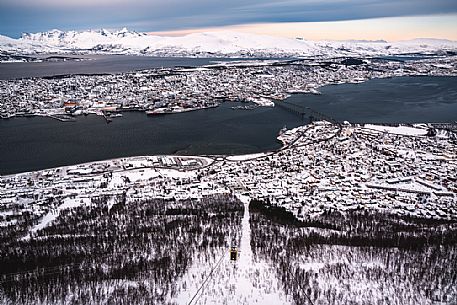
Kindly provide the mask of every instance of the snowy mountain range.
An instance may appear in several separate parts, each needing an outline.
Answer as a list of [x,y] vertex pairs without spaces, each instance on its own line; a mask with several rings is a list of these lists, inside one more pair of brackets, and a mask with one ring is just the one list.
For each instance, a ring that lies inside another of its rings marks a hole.
[[48,54],[84,54],[88,53],[135,54],[170,56],[270,56],[278,57],[297,56],[369,56],[392,55],[418,53],[425,54],[444,54],[448,52],[457,53],[457,41],[433,39],[417,39],[408,41],[388,42],[382,40],[372,41],[314,41],[226,31],[214,32],[195,33],[177,37],[156,36],[145,33],[140,33],[124,28],[118,31],[111,31],[107,29],[82,31],[66,31],[54,30],[37,33],[24,33],[21,38],[15,39],[0,35],[0,53],[19,55]]

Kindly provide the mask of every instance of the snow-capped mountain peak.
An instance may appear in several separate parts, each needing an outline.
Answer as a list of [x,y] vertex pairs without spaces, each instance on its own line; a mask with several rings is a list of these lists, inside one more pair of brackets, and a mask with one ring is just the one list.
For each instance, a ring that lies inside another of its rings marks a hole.
[[111,35],[111,32],[105,29],[102,29],[98,32],[103,36],[107,36]]
[[27,33],[22,34],[21,40],[38,42],[55,46],[59,46],[80,49],[86,49],[101,44],[107,44],[120,43],[114,41],[120,38],[137,37],[145,36],[147,34],[140,34],[134,31],[131,31],[124,27],[120,30],[116,31],[112,31],[105,29],[81,31],[80,32],[74,31],[67,31],[67,32],[56,29],[45,32],[37,33],[33,34]]
[[17,52],[24,54],[45,53],[52,49],[54,53],[75,52],[137,54],[180,56],[272,56],[276,57],[299,56],[377,56],[410,53],[440,53],[449,51],[457,52],[457,42],[445,40],[422,39],[398,42],[372,41],[310,41],[299,39],[226,31],[194,33],[183,36],[174,37],[155,36],[123,28],[119,30],[111,30],[105,29],[81,31],[62,31],[56,29],[40,33],[24,33],[20,39],[0,39],[0,51]]

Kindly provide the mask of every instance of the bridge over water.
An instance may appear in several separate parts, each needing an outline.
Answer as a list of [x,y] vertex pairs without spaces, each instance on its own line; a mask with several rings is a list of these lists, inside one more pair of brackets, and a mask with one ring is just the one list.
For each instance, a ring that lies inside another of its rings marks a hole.
[[324,120],[332,123],[333,124],[340,125],[341,123],[329,116],[313,109],[309,107],[303,106],[302,106],[285,101],[278,101],[280,102],[275,102],[275,106],[277,106],[290,112],[300,116],[302,119],[302,121],[305,121],[305,118],[308,117],[310,121],[319,120]]

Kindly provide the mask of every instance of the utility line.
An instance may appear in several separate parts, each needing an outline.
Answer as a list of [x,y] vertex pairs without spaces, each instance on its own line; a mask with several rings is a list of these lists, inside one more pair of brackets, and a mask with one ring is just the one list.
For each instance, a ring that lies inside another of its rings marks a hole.
[[191,305],[194,300],[199,293],[203,288],[206,283],[213,274],[213,273],[217,267],[218,267],[222,260],[225,254],[225,251],[224,251],[221,256],[218,262],[214,265],[212,269],[198,289],[191,299],[187,304],[187,305]]

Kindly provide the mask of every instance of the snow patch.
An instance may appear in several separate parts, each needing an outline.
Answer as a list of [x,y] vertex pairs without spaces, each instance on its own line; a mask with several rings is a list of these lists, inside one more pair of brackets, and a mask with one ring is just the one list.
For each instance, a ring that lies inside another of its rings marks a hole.
[[391,126],[387,126],[368,124],[364,124],[364,128],[393,134],[411,136],[423,136],[427,134],[427,130],[419,128],[404,126],[397,126],[399,127]]
[[177,178],[191,178],[196,176],[197,175],[196,171],[181,171],[173,169],[166,169],[162,168],[157,170],[160,174],[160,175],[164,177]]
[[268,155],[267,153],[257,153],[253,154],[237,155],[230,156],[227,156],[226,159],[230,161],[242,161],[249,160],[261,157],[264,157]]
[[23,240],[27,240],[31,238],[36,232],[43,229],[48,226],[59,216],[60,212],[66,209],[75,208],[82,205],[89,204],[91,202],[90,198],[77,197],[75,198],[68,198],[64,199],[63,203],[55,209],[53,209],[44,216],[42,218],[39,223],[29,230],[29,234],[24,237]]

